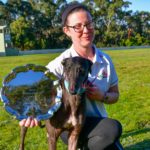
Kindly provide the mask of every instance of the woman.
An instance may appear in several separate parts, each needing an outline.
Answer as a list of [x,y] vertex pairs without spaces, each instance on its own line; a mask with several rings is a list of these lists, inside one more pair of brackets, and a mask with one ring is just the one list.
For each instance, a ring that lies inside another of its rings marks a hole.
[[[109,56],[96,48],[93,43],[94,37],[94,25],[91,14],[87,8],[83,5],[79,3],[75,2],[76,3],[70,3],[64,10],[62,14],[62,18],[63,30],[66,35],[70,38],[72,42],[72,46],[61,54],[61,55],[47,65],[47,68],[57,76],[62,79],[63,72],[63,68],[61,62],[64,58],[78,56],[86,58],[93,62],[91,73],[88,78],[91,83],[90,87],[88,86],[86,90],[87,99],[86,102],[86,119],[79,141],[79,146],[84,149],[95,150],[105,150],[103,149],[112,150],[116,150],[123,149],[121,145],[119,144],[118,140],[121,135],[122,131],[121,124],[117,121],[113,119],[108,118],[104,105],[104,104],[111,104],[116,103],[119,97],[118,82],[118,78],[113,64]],[[37,119],[29,119],[20,121],[20,126],[32,127],[38,125]],[[61,138],[65,141],[67,137],[67,133],[63,133]]]

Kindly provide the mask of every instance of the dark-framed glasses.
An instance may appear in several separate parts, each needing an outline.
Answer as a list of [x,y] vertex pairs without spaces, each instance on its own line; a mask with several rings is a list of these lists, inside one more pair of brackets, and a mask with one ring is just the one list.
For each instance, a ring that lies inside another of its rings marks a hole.
[[77,24],[73,26],[66,25],[67,27],[72,28],[73,28],[75,32],[79,32],[77,33],[83,32],[85,26],[88,30],[93,30],[95,26],[94,22],[92,21],[89,22],[85,24]]

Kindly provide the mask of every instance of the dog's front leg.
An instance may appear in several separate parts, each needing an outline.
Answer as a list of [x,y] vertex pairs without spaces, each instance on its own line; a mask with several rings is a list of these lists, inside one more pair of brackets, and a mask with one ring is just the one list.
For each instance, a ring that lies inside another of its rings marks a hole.
[[47,132],[48,144],[48,149],[51,150],[56,150],[57,142],[59,136],[61,132],[61,130],[57,129],[56,129],[51,125],[50,120],[46,120],[46,128]]
[[21,127],[21,132],[20,137],[21,137],[19,150],[24,150],[24,144],[25,138],[27,131],[28,128],[26,127]]
[[81,129],[78,125],[78,127],[73,129],[70,133],[68,139],[68,150],[77,150],[77,146],[78,142],[79,134],[81,130]]
[[46,120],[46,125],[47,135],[48,145],[48,149],[51,150],[56,150],[56,142],[55,131],[54,127],[51,126],[50,121],[51,120]]

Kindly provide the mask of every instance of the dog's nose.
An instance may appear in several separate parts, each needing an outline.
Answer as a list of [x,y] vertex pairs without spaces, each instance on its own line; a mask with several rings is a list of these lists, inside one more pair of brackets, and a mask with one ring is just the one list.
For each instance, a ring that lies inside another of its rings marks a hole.
[[71,84],[69,90],[70,94],[74,95],[77,94],[77,93],[74,86]]

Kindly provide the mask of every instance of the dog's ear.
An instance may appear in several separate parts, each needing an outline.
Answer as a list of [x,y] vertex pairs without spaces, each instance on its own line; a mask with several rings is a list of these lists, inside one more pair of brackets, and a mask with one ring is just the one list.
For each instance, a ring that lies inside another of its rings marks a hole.
[[66,66],[67,60],[67,58],[66,58],[62,60],[61,64],[64,66]]
[[61,62],[62,65],[65,66],[65,60],[64,58]]

